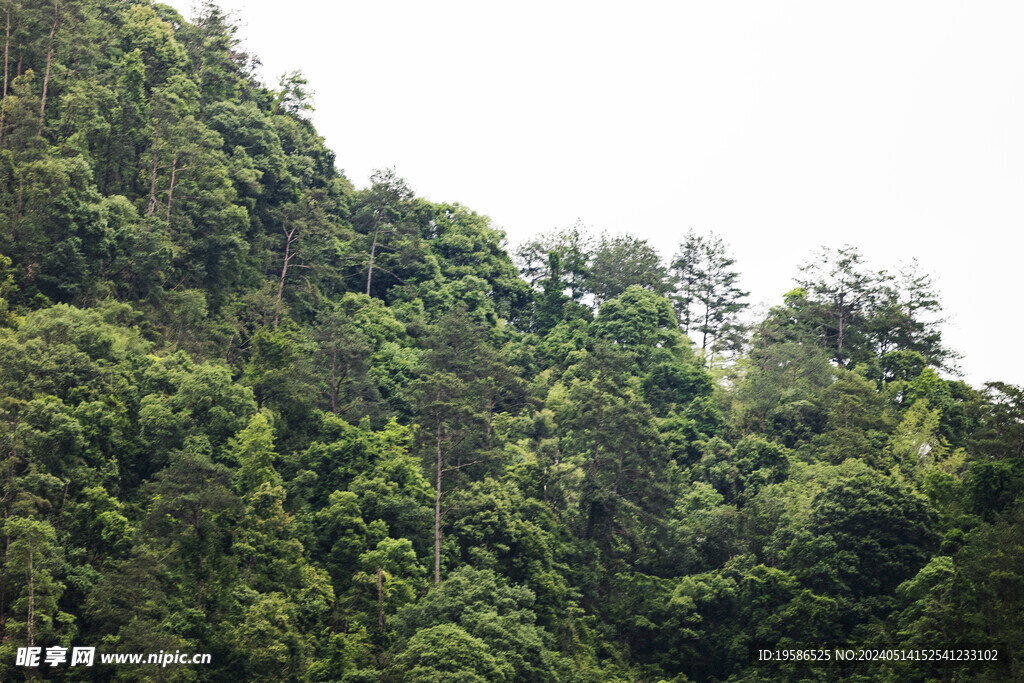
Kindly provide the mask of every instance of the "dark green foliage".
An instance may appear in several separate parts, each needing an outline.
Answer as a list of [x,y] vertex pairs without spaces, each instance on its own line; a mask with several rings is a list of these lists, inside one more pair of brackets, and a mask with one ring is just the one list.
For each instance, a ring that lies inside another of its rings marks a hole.
[[553,654],[550,649],[551,636],[535,624],[535,616],[531,609],[535,598],[529,590],[508,585],[491,571],[466,568],[455,572],[437,588],[417,603],[404,608],[396,619],[400,643],[394,669],[398,680],[454,680],[427,671],[447,672],[458,680],[461,674],[447,667],[474,670],[480,678],[465,678],[461,680],[552,680],[559,674]]
[[588,269],[586,287],[599,304],[619,296],[631,286],[638,286],[655,293],[664,294],[672,288],[667,282],[667,273],[656,250],[644,240],[628,235],[611,236],[603,235],[594,250]]
[[816,496],[812,503],[810,529],[815,538],[811,543],[826,544],[834,548],[836,565],[828,570],[827,577],[818,567],[800,566],[796,559],[793,566],[818,576],[823,583],[814,586],[819,579],[812,579],[811,585],[822,591],[848,593],[855,597],[891,594],[897,585],[917,571],[925,562],[930,552],[935,550],[938,539],[934,529],[936,520],[934,511],[922,496],[897,480],[872,472],[866,472],[837,480]]
[[[738,274],[721,238],[688,235],[669,269],[651,245],[634,235],[590,237],[580,225],[538,237],[508,257],[504,236],[482,213],[420,198],[394,169],[376,172],[368,188],[354,189],[311,123],[311,85],[296,71],[269,88],[256,81],[231,17],[207,2],[190,23],[165,4],[87,0],[0,5],[8,57],[0,123],[0,679],[37,679],[42,672],[14,665],[17,647],[96,646],[101,653],[199,652],[213,655],[209,666],[96,668],[71,680],[463,681],[788,680],[1020,680],[1024,396],[1020,387],[993,382],[980,391],[947,376],[955,356],[940,343],[938,298],[930,279],[911,266],[897,276],[871,271],[853,247],[819,253],[802,271],[796,287],[742,338]],[[759,649],[865,646],[917,648],[964,646],[999,649],[997,663],[873,662],[846,669],[756,660]]]
[[749,294],[740,290],[737,284],[739,273],[733,269],[736,261],[727,254],[727,246],[718,235],[697,236],[691,229],[687,234],[672,263],[675,290],[673,298],[683,331],[693,338],[707,356],[709,363],[713,363],[715,355],[739,351],[744,341],[737,315],[748,306],[742,300]]

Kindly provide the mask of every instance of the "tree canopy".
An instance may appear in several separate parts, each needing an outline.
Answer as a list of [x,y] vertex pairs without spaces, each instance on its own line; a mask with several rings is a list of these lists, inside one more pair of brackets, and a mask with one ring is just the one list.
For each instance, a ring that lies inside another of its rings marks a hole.
[[[894,274],[873,269],[854,246],[813,251],[787,291],[765,315],[752,314],[725,236],[689,232],[671,256],[632,233],[594,235],[582,224],[543,233],[514,250],[487,216],[461,204],[428,201],[395,169],[380,169],[362,189],[350,182],[310,120],[313,87],[299,71],[262,85],[230,15],[207,3],[190,22],[166,5],[141,0],[11,1],[0,5],[5,58],[0,120],[0,680],[33,680],[46,674],[16,662],[17,648],[94,646],[102,653],[208,652],[209,665],[104,665],[67,680],[469,681],[906,680],[1018,680],[1024,677],[1020,614],[1024,611],[1024,388],[998,382],[973,388],[955,376],[956,354],[942,342],[940,300],[932,279],[914,262]],[[758,662],[757,651],[815,648],[955,648],[998,649],[996,662],[875,661],[821,668],[807,661]]]

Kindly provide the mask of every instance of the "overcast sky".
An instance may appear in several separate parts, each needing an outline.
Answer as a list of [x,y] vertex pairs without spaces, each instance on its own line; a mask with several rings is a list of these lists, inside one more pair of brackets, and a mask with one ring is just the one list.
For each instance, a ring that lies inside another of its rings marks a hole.
[[[688,228],[719,233],[731,244],[753,303],[779,304],[802,262],[820,245],[854,244],[879,269],[914,257],[938,279],[947,314],[946,341],[963,355],[964,377],[974,385],[995,378],[1024,385],[1024,326],[1019,303],[1024,212],[1024,2],[780,2],[540,3],[223,0],[223,8],[237,10],[245,45],[263,61],[266,81],[293,69],[304,71],[316,93],[314,120],[347,176],[362,188],[374,168],[393,166],[418,194],[435,201],[456,201],[490,217],[514,246],[540,232],[581,221],[596,231],[627,232],[647,238],[669,257]],[[189,17],[191,0],[170,2]]]

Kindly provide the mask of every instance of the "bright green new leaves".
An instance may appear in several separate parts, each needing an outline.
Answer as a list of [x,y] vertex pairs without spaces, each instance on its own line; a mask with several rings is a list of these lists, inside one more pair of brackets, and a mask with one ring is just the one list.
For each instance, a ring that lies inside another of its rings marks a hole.
[[606,301],[601,307],[593,327],[598,335],[614,342],[624,349],[636,352],[649,352],[657,347],[672,352],[684,345],[670,302],[665,298],[634,284],[616,298]]
[[276,455],[274,451],[274,435],[265,413],[261,410],[253,416],[246,428],[228,442],[225,458],[237,466],[234,476],[236,490],[244,497],[249,497],[264,486],[275,487],[281,485],[281,479],[274,466]]

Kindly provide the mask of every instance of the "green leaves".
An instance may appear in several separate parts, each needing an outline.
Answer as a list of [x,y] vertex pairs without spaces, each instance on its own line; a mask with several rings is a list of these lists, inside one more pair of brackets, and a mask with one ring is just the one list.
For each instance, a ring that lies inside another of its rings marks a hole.
[[[996,382],[980,392],[944,376],[955,358],[941,343],[938,297],[931,279],[911,264],[897,276],[871,270],[854,247],[821,251],[802,269],[797,285],[746,337],[738,319],[746,304],[734,261],[722,238],[689,233],[670,263],[637,235],[589,236],[581,224],[531,239],[510,259],[503,234],[483,213],[418,197],[394,169],[374,172],[369,188],[355,189],[310,121],[310,84],[296,71],[270,89],[256,81],[232,19],[207,2],[191,24],[166,4],[63,2],[52,40],[52,5],[8,3],[12,21],[0,124],[0,544],[0,678],[13,678],[14,646],[95,643],[109,652],[212,652],[211,668],[165,670],[169,679],[317,680],[794,680],[826,675],[801,664],[754,664],[754,650],[846,644],[921,647],[957,641],[1000,649],[998,666],[959,673],[918,664],[876,663],[856,675],[897,680],[957,677],[1020,678],[1022,389]],[[125,679],[152,674],[125,668]]]
[[[534,624],[535,616],[530,609],[535,596],[526,589],[508,585],[492,572],[475,570],[467,567],[452,573],[440,586],[418,602],[403,609],[396,618],[396,628],[403,644],[399,649],[392,672],[403,680],[454,680],[441,675],[463,680],[510,680],[519,679],[548,680],[554,676],[552,654],[548,650],[550,636]],[[471,671],[483,678],[471,678]]]
[[734,268],[735,260],[728,255],[727,247],[721,238],[715,234],[699,235],[690,230],[681,244],[672,264],[675,290],[673,296],[682,331],[698,343],[712,366],[716,354],[740,351],[743,341],[737,316],[748,306],[743,300],[749,293],[740,290],[737,284],[740,275]]

